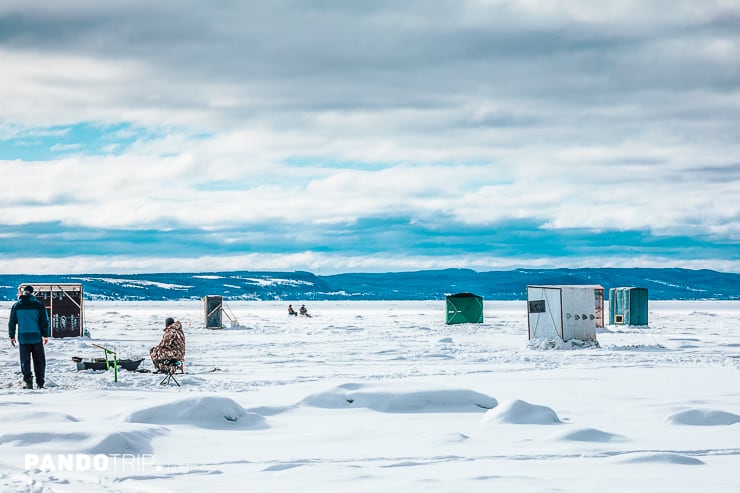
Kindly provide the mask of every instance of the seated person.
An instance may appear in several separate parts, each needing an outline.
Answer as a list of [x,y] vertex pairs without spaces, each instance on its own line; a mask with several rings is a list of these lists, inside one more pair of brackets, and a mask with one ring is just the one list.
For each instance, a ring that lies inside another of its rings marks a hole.
[[161,372],[168,372],[169,369],[167,364],[168,360],[175,359],[183,363],[185,354],[185,338],[181,323],[168,316],[165,322],[165,327],[162,338],[159,344],[150,349],[150,355],[155,368]]
[[299,314],[293,309],[292,304],[289,304],[288,308],[288,312],[289,316],[296,316]]
[[301,305],[300,310],[299,308],[300,315],[310,317],[310,316],[306,307],[304,306],[306,305]]

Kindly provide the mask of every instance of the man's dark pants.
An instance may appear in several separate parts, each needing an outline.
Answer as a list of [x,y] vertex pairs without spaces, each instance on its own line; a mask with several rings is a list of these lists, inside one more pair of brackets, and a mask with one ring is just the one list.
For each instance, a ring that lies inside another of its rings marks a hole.
[[45,353],[43,343],[36,343],[34,344],[19,344],[20,359],[21,369],[24,381],[30,384],[33,376],[31,372],[31,359],[33,359],[33,368],[36,380],[38,386],[43,386],[45,379]]

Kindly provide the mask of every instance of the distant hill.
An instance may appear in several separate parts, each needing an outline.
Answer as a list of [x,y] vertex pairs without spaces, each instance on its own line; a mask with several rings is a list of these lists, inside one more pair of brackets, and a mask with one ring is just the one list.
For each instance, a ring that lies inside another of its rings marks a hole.
[[536,284],[600,284],[607,290],[611,287],[635,286],[648,288],[650,300],[740,300],[740,274],[718,272],[709,270],[655,269],[584,268],[580,269],[519,269],[508,271],[477,272],[465,269],[455,269],[389,273],[354,273],[320,276],[307,272],[260,272],[254,271],[187,273],[51,275],[0,275],[0,300],[15,300],[18,284],[83,283],[85,300],[174,300],[199,299],[206,295],[222,295],[225,300],[426,300],[443,299],[446,293],[472,292],[491,300],[526,300],[526,286]]

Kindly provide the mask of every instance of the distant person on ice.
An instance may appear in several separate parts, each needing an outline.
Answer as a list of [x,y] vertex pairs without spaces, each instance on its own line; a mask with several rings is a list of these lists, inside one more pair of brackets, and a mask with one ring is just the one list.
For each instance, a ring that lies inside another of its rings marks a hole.
[[308,312],[307,307],[306,309],[305,305],[301,305],[300,309],[299,310],[300,315],[308,317],[312,317],[311,316]]
[[183,363],[185,354],[185,338],[181,323],[168,316],[165,322],[165,329],[160,343],[150,349],[150,355],[155,368],[161,372],[168,372],[168,367],[167,362],[173,358]]
[[288,308],[288,312],[289,316],[297,316],[298,314],[294,309],[292,306],[292,304],[289,304]]
[[[46,363],[44,345],[48,344],[49,330],[49,320],[45,305],[33,295],[34,288],[27,284],[23,289],[18,301],[12,306],[8,323],[10,342],[13,347],[18,343],[20,358],[20,364],[24,382],[23,388],[32,390],[33,376],[31,369],[31,358],[33,361],[33,368],[38,389],[44,388]],[[17,341],[16,338],[16,325],[17,327]]]

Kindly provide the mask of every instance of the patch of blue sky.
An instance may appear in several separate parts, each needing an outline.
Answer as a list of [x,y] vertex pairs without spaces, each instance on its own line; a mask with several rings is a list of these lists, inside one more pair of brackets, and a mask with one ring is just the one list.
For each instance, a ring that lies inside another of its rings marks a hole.
[[87,122],[70,125],[62,125],[47,127],[40,127],[18,130],[7,136],[0,138],[0,160],[45,161],[57,159],[72,155],[117,155],[122,153],[136,142],[154,137],[150,130],[132,127],[130,123],[122,122],[109,125],[105,125]]
[[215,180],[211,181],[194,184],[192,188],[199,191],[235,191],[247,189],[251,187],[239,180]]
[[[286,166],[300,168],[339,169],[370,171],[377,171],[397,167],[429,166],[436,167],[482,167],[492,165],[488,161],[473,160],[457,161],[453,162],[447,161],[425,161],[420,163],[410,162],[359,161],[345,160],[341,160],[323,156],[294,156],[285,159],[281,162]],[[493,180],[492,183],[499,184],[509,184],[513,183],[512,181],[502,180]]]
[[338,169],[367,170],[378,170],[390,168],[399,165],[399,163],[385,162],[360,161],[340,160],[319,156],[294,156],[283,160],[283,164],[290,167],[305,168]]
[[581,258],[635,256],[683,259],[710,259],[737,260],[740,247],[737,243],[718,243],[712,239],[693,238],[682,236],[658,236],[643,230],[617,231],[598,231],[586,229],[543,229],[534,221],[515,221],[483,226],[464,225],[443,219],[434,225],[411,221],[404,217],[389,218],[369,218],[347,225],[313,225],[304,232],[297,231],[294,225],[277,223],[247,224],[215,232],[195,228],[145,229],[141,230],[88,228],[66,225],[59,222],[38,223],[16,226],[0,225],[0,256],[6,257],[33,252],[34,256],[62,257],[80,255],[107,256],[135,254],[142,257],[183,258],[218,255],[235,255],[253,253],[288,254],[309,251],[352,256],[374,255],[433,256],[475,255],[520,260],[543,258],[558,259],[562,264],[577,263]]
[[[32,251],[34,255],[58,258],[77,255],[105,256],[112,255],[130,255],[134,253],[146,256],[161,256],[184,257],[200,255],[217,246],[208,240],[202,231],[193,229],[179,229],[166,231],[153,229],[137,230],[94,228],[66,225],[60,222],[47,222],[14,226],[0,225],[0,236],[4,237],[0,245],[0,255],[7,256],[21,252],[25,255]],[[171,248],[174,243],[178,248]]]
[[406,218],[367,218],[345,228],[336,228],[323,238],[330,238],[334,249],[349,250],[356,254],[398,250],[418,255],[440,255],[477,254],[508,258],[531,258],[552,257],[566,259],[599,256],[640,255],[683,258],[712,258],[735,259],[739,245],[721,245],[711,238],[702,239],[683,236],[659,236],[645,230],[616,231],[612,230],[573,229],[558,230],[541,228],[536,220],[502,222],[492,225],[467,225],[444,218],[433,224],[429,222],[411,222]]

